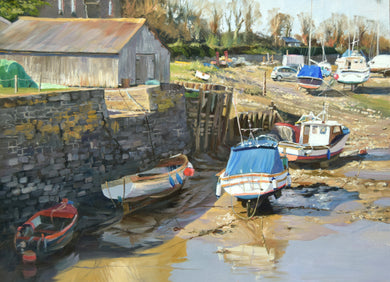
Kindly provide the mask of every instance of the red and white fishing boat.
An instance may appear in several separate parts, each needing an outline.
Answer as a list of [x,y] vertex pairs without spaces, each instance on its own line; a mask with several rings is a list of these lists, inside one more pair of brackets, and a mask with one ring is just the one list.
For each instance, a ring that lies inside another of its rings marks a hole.
[[343,150],[350,133],[349,129],[338,122],[337,121],[327,120],[327,115],[325,110],[316,116],[312,113],[302,116],[295,125],[284,123],[275,123],[274,127],[271,133],[279,139],[278,147],[281,156],[286,156],[290,162],[297,163],[318,163],[321,165],[326,165],[332,160],[336,159]]
[[17,228],[17,231],[14,240],[15,248],[17,253],[21,254],[24,262],[33,262],[40,256],[50,254],[64,248],[73,238],[75,228],[78,218],[78,210],[73,206],[73,202],[63,199],[62,202],[50,208],[40,211],[35,214],[21,226]]

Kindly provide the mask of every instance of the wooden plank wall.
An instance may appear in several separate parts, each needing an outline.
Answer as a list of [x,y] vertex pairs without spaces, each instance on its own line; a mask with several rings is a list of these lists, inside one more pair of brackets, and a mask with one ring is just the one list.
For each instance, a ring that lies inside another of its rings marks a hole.
[[[261,128],[262,132],[270,130],[275,122],[283,122],[282,118],[272,102],[266,110],[258,112],[250,112],[238,113],[238,119],[232,115],[233,88],[217,85],[187,82],[180,82],[176,81],[175,83],[184,86],[188,95],[186,99],[186,107],[188,119],[191,124],[195,141],[195,150],[197,153],[202,152],[215,152],[219,145],[235,145],[240,139],[240,134],[238,124],[239,121],[240,129],[249,129],[249,122],[252,128]],[[243,137],[248,137],[248,131],[243,131]]]

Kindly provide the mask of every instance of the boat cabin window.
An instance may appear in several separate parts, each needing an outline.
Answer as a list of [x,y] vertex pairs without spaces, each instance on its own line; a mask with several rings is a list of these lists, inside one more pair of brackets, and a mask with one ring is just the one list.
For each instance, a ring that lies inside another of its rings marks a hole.
[[308,138],[308,143],[313,146],[323,146],[328,144],[329,142],[329,138],[330,130],[328,130],[328,126],[324,125],[312,125],[311,128],[310,134]]
[[307,144],[309,140],[310,128],[310,126],[309,125],[305,125],[303,131],[303,138],[301,143],[303,144]]
[[333,126],[331,129],[331,135],[329,137],[329,142],[331,143],[334,139],[337,136],[343,133],[342,132],[341,126]]
[[341,129],[338,125],[337,127],[333,127],[333,132],[331,133],[336,134],[341,132]]

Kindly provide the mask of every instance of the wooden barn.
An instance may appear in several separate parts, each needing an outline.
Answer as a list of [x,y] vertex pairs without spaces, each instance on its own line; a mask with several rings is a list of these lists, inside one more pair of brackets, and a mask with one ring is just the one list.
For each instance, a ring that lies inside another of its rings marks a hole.
[[41,82],[72,86],[109,87],[113,87],[143,84],[149,80],[157,80],[163,83],[168,83],[170,79],[170,52],[148,28],[145,23],[145,19],[124,18],[96,19],[43,18],[21,17],[11,25],[0,33],[0,59],[14,60],[23,66],[27,74],[31,76],[37,83]]

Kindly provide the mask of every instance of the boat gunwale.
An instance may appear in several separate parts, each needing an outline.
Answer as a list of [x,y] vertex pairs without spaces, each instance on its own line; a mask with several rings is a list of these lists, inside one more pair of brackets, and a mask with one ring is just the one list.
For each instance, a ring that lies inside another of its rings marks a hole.
[[[141,176],[141,177],[137,174],[131,175],[129,176],[130,180],[134,183],[138,182],[142,182],[150,180],[154,180],[162,178],[164,178],[164,179],[171,174],[173,174],[183,170],[187,167],[188,163],[188,159],[186,155],[182,154],[173,158],[172,159],[172,160],[183,159],[183,164],[179,167],[172,171],[167,172],[150,176]],[[170,159],[162,160],[167,162],[160,165],[155,166],[157,167],[165,167],[169,166],[170,162],[169,163]],[[142,173],[146,173],[148,171],[146,171]]]

